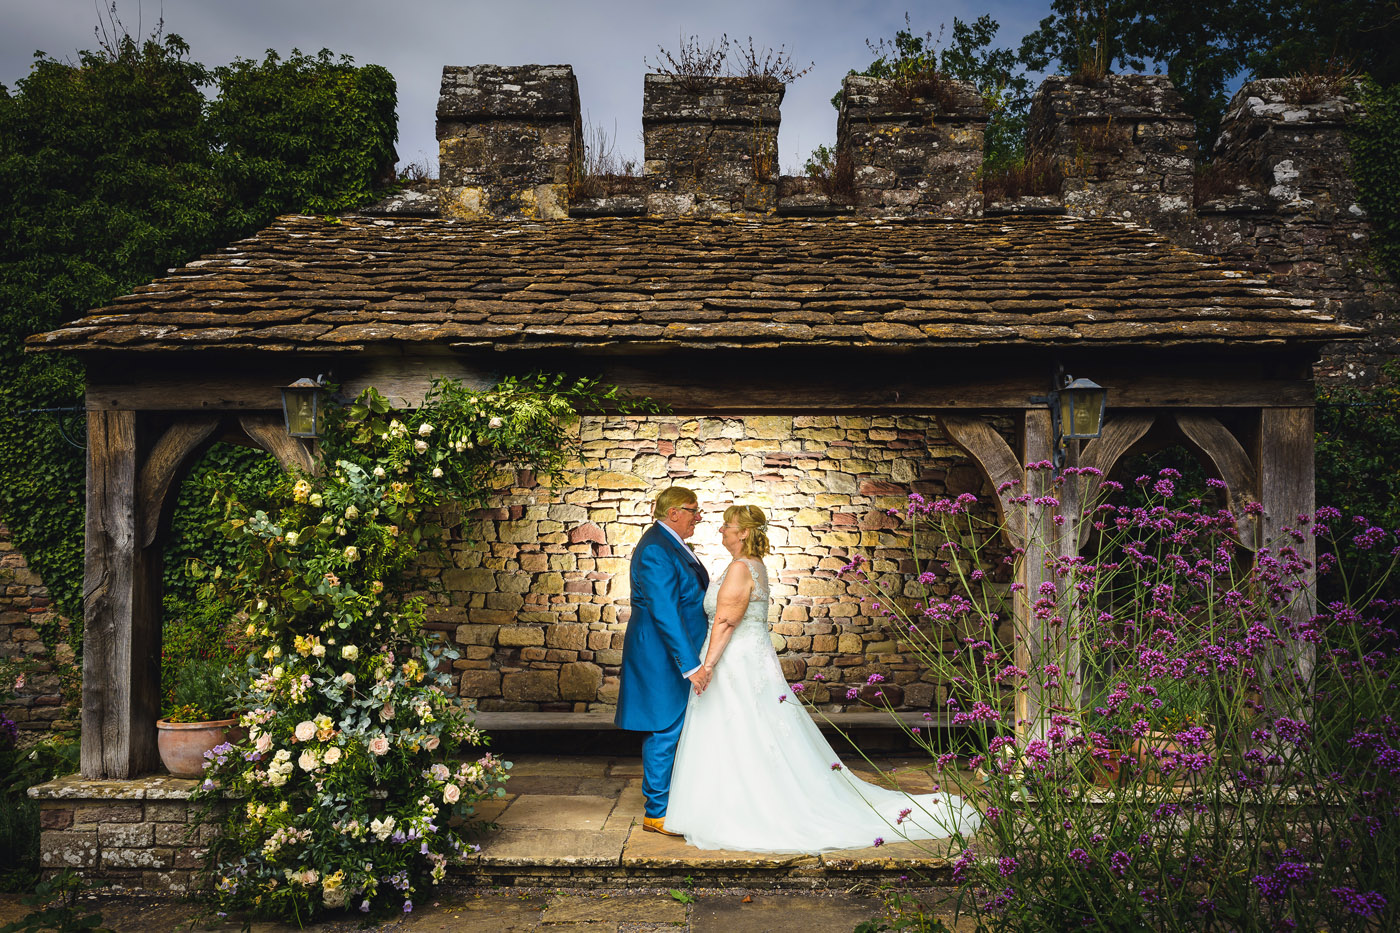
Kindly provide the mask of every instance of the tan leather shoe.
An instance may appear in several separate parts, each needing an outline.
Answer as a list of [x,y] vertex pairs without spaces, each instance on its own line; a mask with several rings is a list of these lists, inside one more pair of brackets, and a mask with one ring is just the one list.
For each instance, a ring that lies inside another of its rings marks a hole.
[[643,822],[643,830],[668,836],[677,837],[681,834],[670,831],[665,828],[664,817],[660,818],[644,817]]

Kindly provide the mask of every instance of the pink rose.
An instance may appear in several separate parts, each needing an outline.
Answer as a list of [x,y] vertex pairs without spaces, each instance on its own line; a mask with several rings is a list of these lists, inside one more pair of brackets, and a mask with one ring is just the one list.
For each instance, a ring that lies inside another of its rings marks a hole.
[[379,756],[386,754],[389,749],[389,741],[384,735],[378,735],[369,742],[369,749],[372,754]]
[[444,801],[449,804],[455,804],[460,799],[460,788],[455,784],[448,784],[444,786],[443,795]]

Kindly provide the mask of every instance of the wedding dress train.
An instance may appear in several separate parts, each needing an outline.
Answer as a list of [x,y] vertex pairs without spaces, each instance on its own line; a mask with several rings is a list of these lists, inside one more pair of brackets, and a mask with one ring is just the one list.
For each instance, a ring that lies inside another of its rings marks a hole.
[[[760,560],[745,559],[754,577],[754,589],[745,613],[714,670],[710,684],[701,696],[691,695],[675,761],[665,827],[684,836],[689,844],[705,849],[811,853],[831,849],[869,847],[879,838],[887,842],[948,837],[955,832],[970,834],[980,825],[980,814],[959,797],[944,794],[912,795],[871,785],[849,773],[785,680],[768,632],[769,589],[766,569]],[[719,588],[727,574],[728,568],[706,590],[704,608],[713,621]]]

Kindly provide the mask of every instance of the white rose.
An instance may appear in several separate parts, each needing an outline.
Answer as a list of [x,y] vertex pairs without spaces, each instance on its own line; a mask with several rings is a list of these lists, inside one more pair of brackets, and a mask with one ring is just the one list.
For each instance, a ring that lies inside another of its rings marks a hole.
[[354,674],[349,672],[346,672],[340,675],[340,680],[347,685],[353,686],[356,682],[356,678]]
[[354,561],[359,559],[360,553],[357,547],[352,545],[345,548],[344,555],[348,561]]
[[271,748],[273,743],[271,738],[267,733],[262,733],[257,737],[255,747],[257,752],[265,755]]
[[428,450],[428,443],[424,440],[420,439],[415,441],[414,446],[416,452],[421,454]]
[[306,750],[299,757],[298,764],[303,771],[309,772],[315,770],[319,763],[316,754],[311,750]]
[[286,532],[285,539],[286,543],[290,546],[294,546],[297,544],[299,536],[298,532],[294,531]]
[[418,430],[418,434],[422,437],[427,437],[433,432],[433,426],[428,423],[423,423]]
[[460,799],[460,788],[455,784],[450,784],[444,785],[443,794],[443,798],[446,803],[451,804],[455,804]]
[[368,746],[371,753],[377,756],[381,756],[387,753],[389,749],[389,743],[387,737],[380,735],[371,739]]
[[341,648],[341,658],[348,660],[353,660],[357,659],[359,655],[359,651],[357,646],[353,644],[347,644]]
[[317,729],[314,722],[308,721],[299,722],[295,729],[295,736],[298,741],[304,742],[309,741],[315,737]]
[[334,764],[340,760],[342,756],[342,752],[340,746],[332,746],[327,748],[324,754],[324,760],[325,764],[330,765]]
[[440,478],[443,476],[443,472],[441,468],[435,467],[431,474],[433,478]]
[[324,646],[318,643],[312,646],[311,651],[312,656],[318,657],[323,657],[327,651]]
[[497,429],[503,426],[503,422],[500,417],[492,416],[488,423],[490,428]]
[[382,466],[376,466],[373,471],[373,476],[380,479],[384,478],[386,474]]

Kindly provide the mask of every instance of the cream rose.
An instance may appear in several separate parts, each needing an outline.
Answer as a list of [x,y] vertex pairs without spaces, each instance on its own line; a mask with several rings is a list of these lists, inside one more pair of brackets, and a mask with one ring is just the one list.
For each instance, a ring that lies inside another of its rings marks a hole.
[[422,437],[426,437],[430,435],[434,429],[430,423],[423,423],[418,429],[418,434]]
[[341,648],[341,658],[348,660],[353,660],[357,659],[359,655],[359,651],[357,646],[352,644],[347,644]]
[[309,741],[315,737],[317,729],[315,723],[311,721],[301,721],[295,728],[295,736],[298,741],[304,742]]
[[443,798],[446,803],[451,804],[457,803],[460,798],[460,788],[455,784],[448,783],[444,786],[443,793]]
[[338,746],[331,746],[325,750],[323,760],[325,764],[332,765],[339,761],[342,756],[342,749]]

